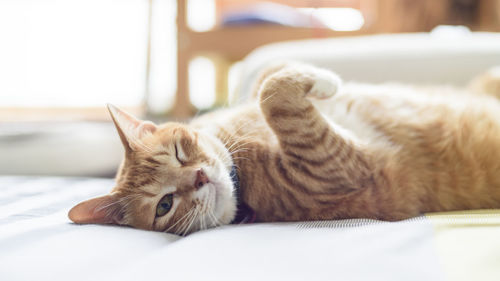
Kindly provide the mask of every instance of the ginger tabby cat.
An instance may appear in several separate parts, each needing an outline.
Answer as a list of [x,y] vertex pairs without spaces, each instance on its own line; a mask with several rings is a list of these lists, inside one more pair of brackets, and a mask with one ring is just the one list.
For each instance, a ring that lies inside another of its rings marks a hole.
[[340,77],[329,71],[305,65],[284,65],[266,70],[256,88],[257,100],[235,108],[216,111],[194,119],[190,124],[170,123],[156,125],[148,121],[142,121],[110,105],[109,109],[125,149],[125,158],[116,178],[116,185],[109,194],[79,203],[68,214],[75,223],[110,223],[185,235],[191,232],[237,221],[248,220],[260,222],[368,218],[387,220],[401,220],[427,212],[500,207],[500,104],[494,96],[446,88],[420,88],[401,85],[372,85],[349,83],[341,87]]

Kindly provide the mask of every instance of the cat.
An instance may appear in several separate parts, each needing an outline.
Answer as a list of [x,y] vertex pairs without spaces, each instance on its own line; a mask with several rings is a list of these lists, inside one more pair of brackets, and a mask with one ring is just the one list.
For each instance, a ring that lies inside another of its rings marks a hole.
[[429,212],[500,207],[500,104],[494,95],[444,87],[436,88],[386,84],[376,85],[345,83],[333,72],[303,64],[286,64],[269,68],[255,86],[255,98],[246,104],[205,114],[194,119],[188,124],[170,122],[160,125],[141,120],[109,104],[108,108],[125,150],[125,157],[116,177],[116,185],[109,194],[82,202],[70,209],[69,218],[76,223],[120,224],[143,229],[186,235],[195,231],[236,222],[264,222],[368,218],[391,221],[405,219]]

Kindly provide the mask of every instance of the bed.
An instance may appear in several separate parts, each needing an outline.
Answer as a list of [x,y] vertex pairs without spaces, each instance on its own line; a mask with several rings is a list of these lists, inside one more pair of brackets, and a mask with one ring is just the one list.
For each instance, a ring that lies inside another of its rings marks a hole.
[[78,225],[71,223],[66,216],[68,209],[81,200],[107,192],[113,184],[112,179],[57,177],[16,177],[2,176],[0,182],[0,280],[7,280],[193,280],[456,280],[497,280],[500,276],[500,210],[489,210],[427,215],[399,222],[385,222],[363,219],[335,221],[231,225],[196,233],[183,238],[170,234],[139,230],[126,227],[95,225]]
[[[492,280],[500,280],[500,210],[483,210],[460,212],[427,214],[400,222],[389,222],[361,219],[335,221],[230,225],[200,232],[184,237],[117,226],[91,225],[77,225],[70,222],[66,215],[69,208],[82,200],[108,192],[115,182],[109,178],[75,177],[0,176],[0,280],[238,280]],[[344,39],[330,39],[274,44],[255,51],[243,63],[240,96],[245,96],[255,75],[271,58],[303,60],[334,69],[346,79],[356,79],[375,82],[387,80],[391,77],[401,81],[417,83],[431,83],[442,81],[459,86],[476,74],[493,65],[500,65],[500,34],[466,34],[462,33],[440,36],[429,34],[416,34]]]

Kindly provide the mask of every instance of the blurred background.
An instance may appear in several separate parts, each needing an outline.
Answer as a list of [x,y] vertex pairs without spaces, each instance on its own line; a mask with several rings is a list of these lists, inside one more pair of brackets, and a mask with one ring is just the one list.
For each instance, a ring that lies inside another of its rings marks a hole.
[[500,0],[278,0],[272,1],[230,0],[0,0],[0,174],[96,176],[112,176],[123,154],[121,145],[105,108],[105,103],[111,103],[139,116],[161,122],[169,120],[186,120],[199,112],[233,104],[246,98],[241,83],[248,74],[249,56],[260,47],[283,41],[348,37],[361,38],[366,35],[408,33],[461,33],[483,31],[500,32]]

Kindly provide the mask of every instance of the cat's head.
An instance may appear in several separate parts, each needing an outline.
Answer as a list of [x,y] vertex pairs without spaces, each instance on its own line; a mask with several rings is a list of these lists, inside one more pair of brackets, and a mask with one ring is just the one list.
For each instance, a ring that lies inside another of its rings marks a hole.
[[183,124],[175,123],[168,123],[159,126],[147,121],[142,121],[111,105],[108,108],[125,149],[125,156],[116,178],[116,185],[109,194],[82,202],[72,208],[69,213],[69,218],[77,223],[121,224],[143,229],[183,234],[232,222],[236,212],[236,200],[233,194],[233,185],[230,175],[232,160],[226,148],[219,139]]

